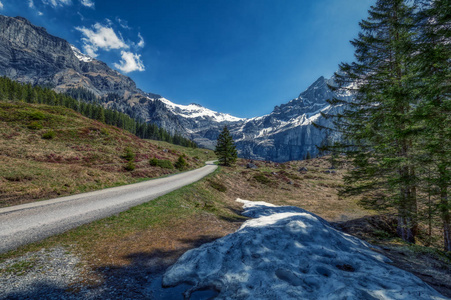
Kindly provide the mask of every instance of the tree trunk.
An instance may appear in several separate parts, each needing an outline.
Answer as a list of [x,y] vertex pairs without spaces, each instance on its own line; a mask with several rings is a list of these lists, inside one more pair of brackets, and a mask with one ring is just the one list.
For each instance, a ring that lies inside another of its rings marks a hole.
[[447,191],[446,187],[441,189],[440,197],[440,201],[441,215],[443,223],[444,246],[444,250],[447,251],[451,251],[451,216],[449,206],[450,208]]
[[415,243],[415,234],[416,228],[415,223],[412,217],[404,216],[399,216],[398,219],[397,234],[405,241],[409,243]]

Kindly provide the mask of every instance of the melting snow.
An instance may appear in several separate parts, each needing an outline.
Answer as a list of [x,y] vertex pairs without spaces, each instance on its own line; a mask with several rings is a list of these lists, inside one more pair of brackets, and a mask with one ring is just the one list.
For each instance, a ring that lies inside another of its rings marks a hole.
[[81,61],[85,62],[89,62],[93,60],[93,58],[89,56],[82,53],[79,49],[72,45],[70,45],[71,48],[74,53],[75,56]]
[[176,104],[172,102],[165,98],[159,98],[159,100],[163,102],[172,112],[178,115],[182,116],[186,118],[211,117],[214,121],[219,122],[229,121],[230,122],[235,122],[245,120],[245,119],[232,116],[228,114],[220,113],[211,110],[196,104],[182,105]]
[[334,229],[326,221],[311,213],[300,208],[288,206],[277,206],[263,202],[254,202],[236,199],[244,204],[244,215],[253,218],[245,222],[237,232],[187,252],[165,273],[162,284],[168,287],[180,285],[185,291],[186,298],[207,290],[216,295],[218,299],[403,299],[407,300],[422,299],[446,299],[415,276],[388,264],[389,259],[373,251],[368,243]]

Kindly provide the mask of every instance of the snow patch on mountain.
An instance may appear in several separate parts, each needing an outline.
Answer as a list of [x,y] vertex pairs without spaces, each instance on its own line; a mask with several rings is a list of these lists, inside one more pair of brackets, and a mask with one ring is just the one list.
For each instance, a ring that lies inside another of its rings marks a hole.
[[229,114],[226,114],[213,111],[198,104],[180,105],[172,102],[165,98],[158,98],[162,102],[170,109],[172,113],[187,118],[211,118],[212,121],[221,123],[222,122],[236,122],[246,120],[246,119],[235,117]]
[[255,202],[238,199],[236,200],[244,204],[244,215],[253,219],[246,221],[239,230],[232,234],[187,252],[165,273],[162,284],[166,287],[183,287],[185,300],[207,289],[217,299],[376,299],[407,299],[412,300],[437,299],[446,299],[414,275],[388,264],[389,259],[373,251],[370,244],[335,229],[325,220],[301,208],[289,206],[277,206],[263,202]]
[[72,45],[70,45],[71,48],[74,54],[80,61],[86,62],[90,62],[94,59],[93,58],[87,55],[82,53],[79,49]]

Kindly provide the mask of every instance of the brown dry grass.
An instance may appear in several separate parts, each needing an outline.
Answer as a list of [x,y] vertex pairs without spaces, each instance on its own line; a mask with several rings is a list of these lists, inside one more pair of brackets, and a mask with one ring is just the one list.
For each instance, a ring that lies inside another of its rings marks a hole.
[[[0,103],[0,207],[22,204],[38,200],[67,195],[136,182],[145,178],[155,178],[173,173],[178,171],[149,166],[148,160],[153,157],[169,160],[175,162],[179,155],[186,154],[190,169],[203,165],[202,158],[213,152],[202,149],[188,149],[168,144],[142,140],[127,132],[84,117],[73,111],[65,108],[21,103]],[[125,170],[126,160],[122,157],[128,146],[136,153],[136,170],[129,172]],[[54,139],[42,139],[43,134],[50,131],[56,132]],[[30,122],[40,122],[42,129],[29,129]]]
[[[376,213],[358,206],[358,198],[342,198],[338,196],[338,188],[342,186],[342,177],[346,169],[340,168],[331,170],[328,158],[324,157],[310,160],[289,162],[283,164],[259,162],[253,162],[260,167],[256,169],[246,169],[246,160],[241,160],[236,167],[231,168],[220,174],[216,175],[216,179],[228,188],[228,196],[233,199],[240,198],[256,201],[264,201],[279,205],[291,205],[301,207],[314,213],[330,221],[339,221],[357,218]],[[260,183],[255,177],[259,175],[267,177],[269,183]],[[309,170],[305,172],[298,171],[301,167],[305,167]],[[332,170],[336,173],[328,173]]]

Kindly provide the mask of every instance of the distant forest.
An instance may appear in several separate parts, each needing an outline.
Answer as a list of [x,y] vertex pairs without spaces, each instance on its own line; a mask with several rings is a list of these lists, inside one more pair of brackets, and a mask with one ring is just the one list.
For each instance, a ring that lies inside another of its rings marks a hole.
[[55,106],[63,106],[74,110],[86,117],[126,130],[140,138],[164,141],[174,144],[194,148],[198,148],[196,143],[178,134],[173,135],[164,129],[154,124],[136,120],[126,114],[111,109],[107,109],[98,103],[97,97],[91,92],[85,89],[78,88],[69,90],[66,94],[60,94],[46,87],[36,86],[29,84],[23,84],[12,80],[6,77],[0,77],[0,101],[24,101],[28,103],[45,104]]

